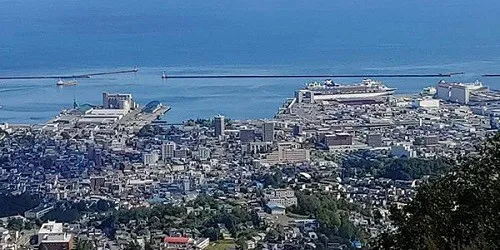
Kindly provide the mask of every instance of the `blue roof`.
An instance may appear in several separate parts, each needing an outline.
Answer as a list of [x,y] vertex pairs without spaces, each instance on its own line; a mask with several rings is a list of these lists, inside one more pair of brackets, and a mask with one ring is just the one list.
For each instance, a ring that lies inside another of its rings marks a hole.
[[146,105],[142,110],[142,112],[151,113],[152,113],[158,108],[161,104],[160,102],[155,100],[156,101],[152,101],[147,104]]
[[280,204],[274,202],[270,202],[265,205],[272,210],[279,209],[285,210],[286,208],[286,207]]
[[162,203],[166,201],[167,201],[167,199],[156,196],[154,196],[147,201],[150,203]]
[[355,240],[351,243],[354,248],[360,249],[362,248],[362,244],[359,240]]
[[77,109],[82,112],[84,113],[85,112],[94,107],[93,105],[86,103],[85,104],[79,105]]

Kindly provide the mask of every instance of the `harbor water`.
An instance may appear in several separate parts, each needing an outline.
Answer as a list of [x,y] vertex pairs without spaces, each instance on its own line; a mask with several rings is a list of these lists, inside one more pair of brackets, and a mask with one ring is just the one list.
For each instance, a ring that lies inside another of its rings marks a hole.
[[[101,104],[102,92],[131,93],[141,105],[155,99],[172,107],[164,119],[173,122],[199,117],[206,118],[220,113],[234,119],[257,118],[271,118],[277,111],[281,103],[309,81],[324,81],[317,79],[160,79],[163,71],[170,75],[223,74],[406,74],[465,72],[446,81],[473,81],[478,79],[491,88],[500,90],[500,78],[480,78],[483,73],[500,73],[500,33],[496,31],[500,24],[496,11],[500,6],[499,1],[487,0],[478,3],[462,0],[429,1],[424,4],[418,0],[403,1],[254,1],[224,0],[213,3],[209,1],[170,1],[154,0],[148,1],[128,0],[112,2],[92,1],[22,1],[0,0],[0,76],[59,75],[73,75],[138,68],[140,72],[127,74],[98,76],[87,79],[78,79],[78,85],[57,87],[54,79],[32,80],[0,80],[0,122],[19,123],[43,123],[59,113],[61,109],[72,107],[74,98],[79,103]],[[436,84],[440,78],[379,79],[389,86],[398,88],[398,93],[417,93],[424,87]],[[363,79],[333,79],[340,84],[356,83]]]

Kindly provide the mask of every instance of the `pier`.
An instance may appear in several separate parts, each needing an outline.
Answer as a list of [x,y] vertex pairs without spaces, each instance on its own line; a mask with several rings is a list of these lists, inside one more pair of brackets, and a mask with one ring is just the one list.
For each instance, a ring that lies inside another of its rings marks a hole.
[[486,77],[500,77],[500,74],[484,74],[481,76]]
[[63,75],[41,76],[0,76],[0,80],[20,80],[41,79],[75,79],[90,78],[93,76],[111,75],[116,74],[134,73],[138,72],[138,68],[133,68],[135,69],[129,70],[114,71],[106,72],[102,72],[85,74],[77,75]]
[[445,77],[451,77],[455,75],[465,74],[462,72],[458,73],[450,73],[428,74],[357,74],[335,75],[175,75],[171,76],[163,73],[162,78],[165,79],[207,79],[236,78],[369,78],[422,78]]

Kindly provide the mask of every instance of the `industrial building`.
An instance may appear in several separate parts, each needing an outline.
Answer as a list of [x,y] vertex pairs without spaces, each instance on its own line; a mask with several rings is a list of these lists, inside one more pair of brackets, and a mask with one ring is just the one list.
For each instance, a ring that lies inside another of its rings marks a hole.
[[131,94],[126,94],[114,93],[116,94],[103,93],[103,108],[106,109],[122,109],[128,111],[129,111],[138,107],[138,106],[133,99]]
[[469,104],[470,100],[471,93],[481,91],[488,90],[481,82],[477,81],[473,83],[448,83],[444,81],[440,81],[435,89],[437,90],[436,97],[441,100],[453,102],[463,104]]

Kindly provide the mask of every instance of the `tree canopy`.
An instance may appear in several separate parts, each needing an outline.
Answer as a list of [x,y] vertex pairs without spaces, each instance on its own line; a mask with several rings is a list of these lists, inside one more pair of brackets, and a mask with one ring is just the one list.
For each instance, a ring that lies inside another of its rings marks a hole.
[[305,192],[296,191],[297,205],[292,206],[287,210],[290,212],[301,215],[308,215],[316,218],[320,226],[320,232],[326,235],[331,241],[346,243],[350,240],[356,238],[363,238],[362,232],[357,229],[349,219],[347,212],[340,209],[351,210],[355,208],[348,208],[345,203],[340,200],[337,201],[332,195],[317,193],[311,194],[303,193]]
[[190,212],[184,207],[170,204],[164,205],[156,205],[148,208],[144,207],[127,210],[122,210],[112,211],[103,218],[99,218],[101,222],[99,227],[105,231],[109,236],[113,237],[116,229],[120,224],[126,224],[132,221],[144,221],[145,225],[134,225],[133,231],[138,232],[146,227],[152,230],[166,230],[175,227],[181,226],[186,228],[197,229],[203,236],[208,237],[214,240],[218,239],[220,234],[220,225],[223,225],[234,237],[249,225],[258,224],[261,222],[255,219],[256,214],[250,213],[246,207],[237,205],[231,207],[231,208],[220,206],[216,200],[209,196],[205,195],[201,195],[190,203],[196,207],[210,207],[210,209],[200,209],[195,212]]
[[438,176],[447,172],[448,172],[455,163],[450,159],[439,157],[435,159],[421,158],[391,158],[364,151],[358,152],[343,160],[342,164],[343,168],[353,172],[355,171],[359,174],[369,174],[375,177],[380,177],[389,178],[395,180],[409,180],[421,178],[425,175]]
[[420,188],[413,201],[401,209],[392,209],[391,218],[396,228],[394,232],[384,234],[378,243],[378,248],[383,249],[500,249],[500,188],[500,134],[497,134],[477,149],[477,153],[468,155],[447,175]]
[[11,216],[20,214],[24,214],[24,212],[39,205],[40,204],[40,200],[38,196],[30,195],[25,193],[18,195],[0,195],[0,204],[2,204],[0,207],[0,217]]
[[92,244],[89,240],[77,239],[75,243],[74,249],[77,250],[91,250],[93,248]]

